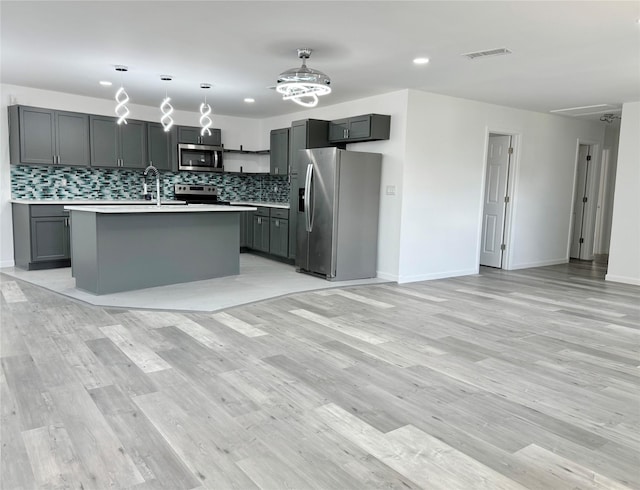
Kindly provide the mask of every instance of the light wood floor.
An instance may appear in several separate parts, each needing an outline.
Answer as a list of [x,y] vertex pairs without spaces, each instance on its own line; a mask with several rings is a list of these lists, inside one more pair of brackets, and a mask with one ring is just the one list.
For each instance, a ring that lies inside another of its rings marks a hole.
[[265,489],[383,489],[640,488],[640,288],[602,281],[603,265],[578,262],[565,265],[511,272],[485,269],[477,276],[400,285],[386,284],[308,292],[209,314],[98,308],[84,304],[7,276],[1,276],[1,489],[99,488],[174,489],[212,488]]

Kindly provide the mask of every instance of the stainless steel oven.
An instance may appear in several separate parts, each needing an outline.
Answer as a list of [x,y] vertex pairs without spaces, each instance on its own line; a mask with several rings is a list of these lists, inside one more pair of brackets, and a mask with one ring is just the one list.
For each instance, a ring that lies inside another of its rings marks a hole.
[[219,204],[228,205],[229,201],[220,200],[217,189],[213,186],[205,185],[174,184],[174,194],[176,200],[184,201],[188,204]]
[[223,148],[219,146],[199,145],[191,144],[178,144],[178,170],[219,172],[223,171]]

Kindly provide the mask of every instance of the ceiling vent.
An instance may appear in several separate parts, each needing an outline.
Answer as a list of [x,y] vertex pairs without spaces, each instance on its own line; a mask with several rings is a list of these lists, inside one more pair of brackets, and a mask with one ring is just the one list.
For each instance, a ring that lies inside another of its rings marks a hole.
[[486,50],[462,54],[462,55],[472,60],[478,58],[482,58],[486,57],[504,55],[513,53],[509,49],[505,48],[495,48],[497,49]]
[[586,116],[600,114],[621,112],[621,107],[609,104],[597,104],[595,105],[583,106],[551,110],[548,112],[570,116]]

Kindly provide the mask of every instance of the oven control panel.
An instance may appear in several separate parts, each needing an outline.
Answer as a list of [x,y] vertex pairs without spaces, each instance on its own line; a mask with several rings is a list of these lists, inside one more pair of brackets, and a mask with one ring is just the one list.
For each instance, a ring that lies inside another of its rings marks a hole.
[[174,191],[176,195],[190,194],[191,195],[217,195],[217,190],[214,186],[204,185],[195,185],[179,184],[174,185]]

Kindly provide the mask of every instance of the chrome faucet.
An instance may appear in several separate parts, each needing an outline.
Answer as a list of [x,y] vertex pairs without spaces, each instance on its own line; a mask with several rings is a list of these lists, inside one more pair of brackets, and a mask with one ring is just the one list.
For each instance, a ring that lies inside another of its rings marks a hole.
[[146,195],[146,180],[148,173],[152,171],[155,173],[156,183],[156,202],[157,206],[161,206],[160,187],[160,175],[158,169],[151,164],[147,167],[146,167],[143,173],[144,177],[143,188],[144,186],[144,192]]

